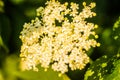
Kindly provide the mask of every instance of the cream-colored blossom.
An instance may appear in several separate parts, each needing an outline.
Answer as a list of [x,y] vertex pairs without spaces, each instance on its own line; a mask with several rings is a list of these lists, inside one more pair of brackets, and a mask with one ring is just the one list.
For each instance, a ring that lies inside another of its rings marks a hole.
[[25,23],[24,27],[21,33],[20,38],[22,40],[21,53],[20,55],[21,59],[21,68],[24,70],[28,70],[32,69],[36,71],[38,71],[38,69],[36,66],[39,64],[43,67],[45,68],[45,72],[50,66],[54,71],[57,71],[63,74],[64,73],[68,71],[68,67],[72,69],[70,70],[83,69],[89,61],[89,58],[86,53],[91,47],[101,46],[99,42],[98,44],[94,38],[90,38],[91,35],[95,37],[95,38],[99,38],[98,37],[95,32],[94,29],[98,27],[98,26],[92,23],[85,21],[86,18],[90,18],[94,16],[95,16],[96,13],[91,11],[91,9],[95,7],[95,3],[91,3],[90,5],[86,6],[86,4],[84,1],[83,4],[84,8],[83,8],[82,12],[79,12],[79,5],[75,3],[72,2],[69,6],[67,2],[63,4],[62,4],[56,0],[51,0],[46,2],[46,6],[45,8],[41,7],[37,9],[37,15],[38,17],[40,16],[41,18],[35,18],[37,19],[31,21],[31,23]]

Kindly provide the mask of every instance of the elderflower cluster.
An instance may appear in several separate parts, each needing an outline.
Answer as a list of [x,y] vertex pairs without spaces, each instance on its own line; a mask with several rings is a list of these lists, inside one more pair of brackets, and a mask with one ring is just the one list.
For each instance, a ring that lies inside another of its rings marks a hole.
[[57,71],[63,74],[64,73],[68,71],[68,67],[69,68],[72,70],[80,69],[80,70],[84,68],[87,63],[89,62],[89,58],[86,53],[86,51],[87,51],[92,47],[100,46],[100,44],[96,42],[97,41],[93,38],[90,38],[90,36],[94,36],[95,38],[99,38],[98,37],[95,32],[94,29],[98,27],[99,26],[92,24],[94,23],[89,23],[86,21],[85,20],[86,18],[90,18],[97,15],[93,12],[90,10],[95,7],[95,3],[91,3],[90,5],[86,6],[86,4],[84,1],[83,4],[84,8],[83,8],[82,12],[79,13],[79,5],[75,3],[71,2],[70,6],[67,2],[63,4],[60,3],[60,2],[53,0],[51,0],[46,2],[46,6],[45,8],[41,7],[37,9],[37,13],[38,17],[34,20],[31,21],[31,23],[26,23],[25,22],[24,27],[21,33],[20,38],[22,40],[21,53],[20,55],[21,59],[21,68],[24,70],[28,70],[32,69],[36,71],[38,71],[37,65],[39,64],[47,70],[47,68],[51,68],[55,71]]

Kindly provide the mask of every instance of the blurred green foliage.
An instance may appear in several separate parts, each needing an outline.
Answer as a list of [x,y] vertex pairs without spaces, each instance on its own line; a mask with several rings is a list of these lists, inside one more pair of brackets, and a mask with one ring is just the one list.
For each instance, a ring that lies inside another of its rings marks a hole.
[[3,8],[4,6],[4,4],[2,0],[0,0],[0,12],[4,12]]
[[120,16],[119,19],[114,23],[113,30],[113,35],[114,41],[116,46],[119,47],[120,45],[120,44],[117,43],[120,43]]
[[[120,76],[120,43],[119,45],[120,41],[120,17],[119,17],[116,22],[115,22],[113,26],[112,37],[114,39],[110,39],[108,36],[110,35],[110,30],[105,29],[107,30],[106,31],[103,36],[105,37],[106,44],[110,44],[113,40],[114,44],[114,45],[111,46],[115,48],[114,51],[113,53],[112,51],[112,56],[110,53],[99,58],[91,64],[87,71],[86,72],[84,80],[94,80],[92,79],[97,80],[119,80],[120,78],[119,74]],[[108,40],[109,38],[109,42]],[[119,52],[116,52],[117,51]]]
[[84,80],[119,80],[120,78],[119,74],[120,75],[119,69],[120,71],[120,50],[118,53],[113,56],[105,55],[100,58],[99,58],[94,62],[93,62],[86,72]]
[[52,69],[47,69],[49,70],[45,72],[43,68],[39,67],[39,70],[41,70],[37,72],[30,70],[32,71],[20,71],[19,66],[19,57],[15,55],[12,55],[8,57],[7,58],[5,61],[4,68],[3,69],[5,73],[4,72],[4,76],[5,78],[3,79],[8,80],[19,80],[17,79],[22,80],[70,80],[66,75],[62,75],[61,77],[58,76],[58,72],[53,71]]
[[[120,0],[111,0],[113,1],[107,0],[58,0],[61,2],[76,2],[81,5],[83,1],[86,1],[88,5],[91,1],[96,2],[96,8],[93,10],[97,13],[97,17],[89,20],[99,25],[99,29],[96,30],[97,34],[99,34],[99,38],[98,40],[101,44],[102,45],[98,48],[93,49],[87,54],[90,54],[91,60],[94,60],[89,64],[88,64],[84,70],[69,71],[66,75],[61,76],[63,77],[58,77],[58,73],[53,71],[50,68],[46,73],[41,67],[39,72],[28,71],[22,72],[19,69],[19,58],[21,42],[19,38],[20,32],[22,29],[24,23],[26,22],[30,22],[30,20],[35,18],[36,14],[36,9],[41,6],[46,6],[44,5],[47,0],[0,0],[0,80],[67,80],[71,79],[72,80],[84,80],[82,79],[89,80],[93,80],[95,76],[97,80],[98,79],[99,79],[101,75],[101,79],[107,80],[111,80],[116,79],[114,80],[119,80],[120,62],[120,61],[116,54],[120,53],[119,52],[120,44],[120,17],[119,19],[120,13],[120,9],[119,4],[120,6]],[[109,57],[105,58],[104,57],[105,55]],[[106,64],[103,63],[108,63],[106,67]],[[82,6],[79,7],[82,9]],[[94,71],[94,74],[91,72]],[[85,74],[85,79],[84,77]]]

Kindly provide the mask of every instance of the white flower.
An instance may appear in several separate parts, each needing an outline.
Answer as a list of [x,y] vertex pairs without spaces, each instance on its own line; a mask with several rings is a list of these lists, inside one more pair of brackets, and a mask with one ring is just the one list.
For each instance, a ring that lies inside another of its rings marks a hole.
[[94,31],[95,28],[98,28],[93,23],[89,23],[84,19],[89,18],[95,16],[95,13],[90,10],[95,7],[95,3],[91,3],[88,7],[84,1],[83,4],[84,7],[81,13],[78,12],[79,6],[78,4],[72,2],[70,6],[71,7],[68,7],[68,3],[61,4],[60,2],[53,0],[49,0],[51,1],[47,1],[46,6],[45,8],[41,7],[37,9],[37,15],[42,17],[40,18],[42,19],[36,18],[37,19],[31,21],[31,23],[25,23],[23,30],[21,33],[20,38],[22,40],[21,53],[20,55],[21,59],[21,68],[24,70],[28,70],[32,69],[36,71],[38,71],[38,69],[36,66],[39,64],[46,69],[50,67],[55,71],[57,71],[63,74],[64,73],[68,71],[68,67],[72,69],[70,70],[83,69],[89,61],[89,57],[87,56],[86,51],[87,51],[92,47],[100,46],[101,45],[95,41],[97,40],[89,38],[91,34],[92,35],[95,36],[96,39],[98,37]]

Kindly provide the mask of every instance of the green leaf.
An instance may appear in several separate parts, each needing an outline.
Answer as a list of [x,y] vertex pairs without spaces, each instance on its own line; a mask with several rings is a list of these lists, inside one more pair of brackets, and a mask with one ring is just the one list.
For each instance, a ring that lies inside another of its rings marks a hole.
[[1,69],[0,72],[0,80],[4,80],[3,77]]
[[4,2],[1,0],[0,1],[0,12],[4,12],[3,8],[4,6]]
[[113,36],[115,45],[119,46],[120,48],[120,43],[119,45],[120,41],[120,16],[119,19],[114,23],[113,30]]
[[114,62],[114,67],[115,67],[113,72],[109,75],[106,76],[105,80],[120,80],[120,60],[118,60]]
[[[2,62],[7,55],[9,51],[9,50],[6,45],[5,45],[1,36],[0,34],[0,67],[2,64]],[[1,80],[1,79],[0,78],[0,80]]]
[[[9,50],[5,44],[4,43],[0,34],[0,50],[1,50],[1,46],[6,52],[7,54],[9,51]],[[2,51],[0,51],[0,52],[1,52]]]
[[19,78],[23,79],[27,80],[25,79],[30,80],[70,80],[66,75],[62,75],[60,78],[58,75],[58,73],[53,71],[54,70],[49,69],[49,70],[45,72],[43,68],[40,68],[40,71],[36,72],[31,70],[30,71],[18,72],[16,74]]
[[13,55],[11,56],[10,56],[6,59],[6,63],[4,67],[5,67],[5,70],[7,77],[18,78],[24,80],[70,80],[67,75],[63,74],[60,78],[59,75],[58,77],[59,73],[54,71],[51,69],[49,69],[45,72],[43,68],[39,67],[39,71],[38,72],[30,70],[31,71],[20,71],[19,66],[19,58],[17,56]]
[[10,24],[11,26],[9,18],[4,14],[0,14],[0,34],[3,40],[6,45],[9,43],[9,40],[11,36],[11,28]]
[[[118,77],[119,77],[118,74],[120,75],[120,65],[116,65],[119,64],[120,60],[120,51],[119,53],[113,56],[109,56],[105,55],[100,58],[99,58],[94,62],[93,62],[91,66],[90,64],[90,66],[87,71],[86,71],[84,80],[108,80],[106,79],[111,80],[112,80],[114,79],[113,78]],[[119,79],[115,79],[113,80],[119,80],[120,78]]]

